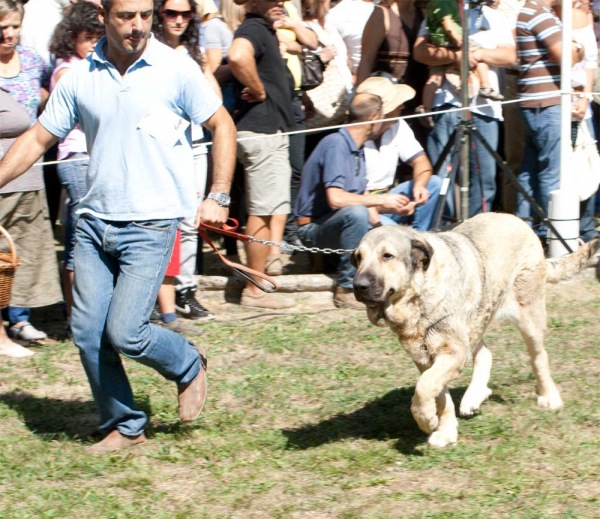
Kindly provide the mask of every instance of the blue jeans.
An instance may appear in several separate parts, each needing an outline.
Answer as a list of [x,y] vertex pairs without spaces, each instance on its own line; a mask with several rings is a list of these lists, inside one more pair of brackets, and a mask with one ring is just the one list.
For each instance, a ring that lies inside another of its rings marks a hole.
[[29,308],[17,307],[10,306],[2,310],[2,315],[9,323],[11,325],[30,320],[31,311]]
[[[429,200],[423,205],[417,207],[414,214],[410,216],[403,216],[392,214],[381,214],[380,216],[382,225],[399,224],[406,224],[410,223],[412,227],[419,231],[426,231],[430,229],[439,197],[439,193],[442,183],[442,179],[437,176],[431,176],[426,187],[430,195]],[[389,193],[398,194],[402,194],[412,199],[412,194],[414,181],[407,181],[391,189]]]
[[[332,248],[355,249],[363,237],[371,228],[368,219],[368,211],[366,207],[357,205],[346,207],[326,215],[311,223],[298,227],[298,236],[303,243],[308,246],[315,246],[321,248]],[[353,288],[353,279],[356,273],[356,268],[350,264],[350,253],[341,256],[340,260],[338,278],[338,286],[349,289]]]
[[[496,192],[496,164],[494,158],[477,139],[471,139],[469,186],[469,217],[483,212],[483,198],[485,198],[487,212],[491,211]],[[461,120],[460,112],[452,112],[444,114],[434,115],[435,125],[428,136],[427,149],[431,162],[435,164],[441,155],[446,144]],[[499,125],[497,120],[473,113],[473,118],[476,128],[494,151],[498,149]],[[454,196],[448,196],[446,203],[449,214],[454,215]],[[450,155],[438,173],[443,178],[446,173],[446,169],[450,161]],[[439,110],[454,108],[450,105],[442,105]],[[450,195],[454,192],[451,184],[448,191]]]
[[[522,165],[519,177],[519,181],[529,195],[533,197],[547,215],[550,192],[560,187],[560,115],[561,109],[560,105],[543,108],[520,108],[520,113],[525,124],[525,134],[526,138]],[[538,215],[532,212],[530,205],[522,195],[518,192],[516,215],[522,218],[534,218],[538,220]],[[540,222],[535,233],[542,237],[546,236],[546,227]]]
[[183,385],[190,382],[199,374],[200,362],[198,350],[181,335],[163,328],[149,324],[149,318],[169,261],[178,223],[177,219],[134,222],[119,222],[105,221],[88,214],[79,217],[76,228],[74,298],[72,321],[73,340],[80,350],[80,358],[87,375],[100,416],[100,429],[108,432],[116,428],[123,434],[135,436],[141,433],[147,420],[145,413],[135,408],[133,394],[119,356],[122,354],[156,370],[167,379]]
[[67,157],[67,159],[87,159],[76,162],[59,163],[57,167],[57,172],[61,186],[65,188],[68,194],[68,201],[66,222],[65,229],[65,241],[63,259],[67,270],[73,270],[73,253],[75,240],[74,231],[78,216],[76,212],[79,207],[79,203],[85,194],[87,189],[86,184],[86,176],[89,163],[89,156],[85,153],[75,153]]

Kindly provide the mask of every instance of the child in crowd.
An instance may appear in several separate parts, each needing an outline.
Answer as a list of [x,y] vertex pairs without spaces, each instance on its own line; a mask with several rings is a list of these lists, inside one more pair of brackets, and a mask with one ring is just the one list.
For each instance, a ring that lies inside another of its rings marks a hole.
[[[427,7],[427,27],[432,45],[447,47],[459,50],[462,46],[462,27],[460,23],[458,0],[429,0]],[[456,64],[450,65],[430,68],[429,77],[422,94],[423,105],[417,109],[418,112],[425,113],[431,112],[435,93],[441,86],[445,78],[457,91],[461,88],[460,71]],[[505,98],[490,86],[489,73],[489,65],[480,62],[475,66],[475,71],[470,73],[469,84],[469,97],[474,97],[478,93],[483,97],[498,101]],[[469,38],[470,51],[479,48],[496,48],[484,39],[485,33],[481,32]],[[424,121],[425,126],[432,127],[433,121],[431,116]]]
[[[74,233],[77,217],[76,213],[81,199],[86,193],[86,174],[89,162],[84,132],[77,126],[59,143],[57,159],[67,161],[58,165],[57,170],[59,181],[68,194],[65,237],[63,276],[63,288],[66,305],[67,328],[70,327],[72,300]],[[73,4],[66,9],[62,20],[55,29],[50,45],[50,51],[56,58],[58,64],[54,70],[50,80],[50,93],[54,90],[58,82],[75,64],[91,55],[99,38],[104,35],[104,27],[98,19],[98,7],[93,3],[86,1]]]

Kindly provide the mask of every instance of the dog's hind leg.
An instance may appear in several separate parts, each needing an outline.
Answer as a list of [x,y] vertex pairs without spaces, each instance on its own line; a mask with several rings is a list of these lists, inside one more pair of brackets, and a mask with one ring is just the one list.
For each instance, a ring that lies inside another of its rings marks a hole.
[[460,416],[471,416],[479,409],[481,405],[492,393],[488,386],[492,364],[492,355],[489,349],[487,348],[482,340],[479,344],[478,348],[474,354],[472,379],[462,399],[459,410]]
[[563,403],[558,390],[551,376],[550,372],[548,355],[544,347],[544,332],[546,323],[545,298],[543,294],[539,301],[532,302],[528,305],[521,307],[520,314],[516,320],[516,324],[520,331],[526,343],[530,357],[532,366],[537,382],[537,391],[538,397],[537,402],[540,407],[551,409],[557,409],[562,407]]

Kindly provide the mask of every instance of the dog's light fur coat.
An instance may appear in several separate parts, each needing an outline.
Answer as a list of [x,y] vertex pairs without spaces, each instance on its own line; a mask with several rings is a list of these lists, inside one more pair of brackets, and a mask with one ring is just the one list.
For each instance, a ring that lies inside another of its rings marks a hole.
[[353,260],[357,266],[354,287],[356,298],[367,305],[367,315],[374,325],[391,327],[422,374],[416,386],[411,411],[420,428],[429,435],[430,445],[441,447],[457,441],[458,423],[447,385],[459,376],[467,363],[473,360],[473,377],[460,405],[460,415],[472,415],[491,394],[488,384],[493,357],[483,342],[484,332],[495,317],[508,317],[515,323],[525,340],[537,382],[538,405],[552,410],[561,407],[563,402],[550,374],[548,357],[543,343],[546,324],[545,283],[566,279],[580,270],[595,251],[600,241],[596,239],[558,262],[547,262],[540,241],[528,226],[516,217],[504,214],[488,213],[474,217],[447,233],[419,233],[405,226],[383,226],[367,233],[354,253]]

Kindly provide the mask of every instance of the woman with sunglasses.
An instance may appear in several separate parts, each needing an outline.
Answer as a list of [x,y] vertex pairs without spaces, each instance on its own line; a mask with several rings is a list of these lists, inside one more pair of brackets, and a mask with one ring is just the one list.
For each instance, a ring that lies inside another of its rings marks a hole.
[[[181,244],[180,250],[181,262],[178,278],[167,276],[159,292],[158,306],[150,319],[158,324],[160,323],[174,330],[183,330],[177,319],[176,310],[184,317],[198,321],[210,320],[215,316],[200,304],[195,297],[196,286],[194,277],[198,244],[198,234],[194,226],[194,215],[190,216],[180,222]],[[201,69],[217,95],[222,98],[220,89],[201,52],[199,27],[200,22],[196,14],[197,6],[196,0],[155,0],[155,8],[152,31],[156,38],[177,51],[186,53]],[[204,137],[202,126],[192,125],[192,139],[194,143],[194,168],[198,198],[200,204],[204,196],[207,177],[207,147],[200,143]],[[177,292],[173,288],[177,282]]]

